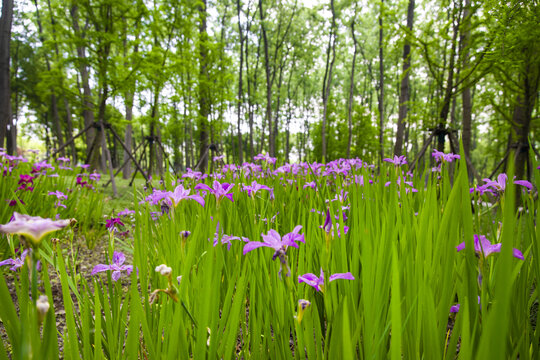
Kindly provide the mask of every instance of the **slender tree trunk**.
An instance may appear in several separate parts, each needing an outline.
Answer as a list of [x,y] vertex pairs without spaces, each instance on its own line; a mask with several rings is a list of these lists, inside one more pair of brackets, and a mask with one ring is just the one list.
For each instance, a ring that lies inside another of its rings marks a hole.
[[449,115],[452,98],[454,94],[454,78],[457,37],[458,36],[461,16],[460,11],[456,13],[455,8],[452,14],[453,34],[448,66],[448,74],[442,107],[439,117],[438,129],[440,132],[437,138],[437,150],[443,152],[444,152],[445,140],[445,134],[448,116]]
[[294,94],[295,95],[291,94],[291,90],[292,76],[296,67],[296,53],[293,56],[293,64],[289,72],[289,76],[287,84],[287,102],[288,108],[285,127],[286,135],[285,152],[285,156],[286,162],[290,162],[290,123],[293,115],[292,113],[293,109],[292,103],[293,105],[293,98],[295,99],[295,103],[297,103],[297,93],[300,82],[298,82],[295,89]]
[[[250,153],[250,159],[253,160],[255,150],[254,141],[254,110],[255,106],[253,98],[253,93],[257,91],[258,85],[258,71],[260,60],[260,49],[262,32],[260,32],[259,40],[257,43],[257,49],[255,66],[252,77],[250,74],[249,65],[249,50],[248,52],[249,44],[249,38],[246,32],[246,36],[245,56],[246,58],[246,70],[248,90],[248,106],[249,116],[248,114],[250,131],[249,135]],[[248,25],[247,32],[249,31],[249,23]]]
[[[11,128],[12,124],[11,94],[10,73],[10,51],[11,31],[13,15],[13,0],[2,0],[2,11],[0,19],[0,147],[4,147],[4,140],[7,136],[8,132]],[[15,149],[8,149],[8,153],[13,154]]]
[[[132,175],[132,166],[130,157],[128,152],[132,152],[133,146],[133,129],[132,124],[133,114],[134,96],[136,84],[136,80],[129,80],[129,88],[125,94],[125,118],[127,123],[124,136],[124,143],[127,150],[124,150],[123,155],[123,161],[125,165],[122,173],[123,179],[129,179]],[[128,32],[126,20],[124,18],[124,32],[123,47],[124,65],[128,67],[127,48],[127,32]],[[138,53],[138,44],[135,44],[133,51],[134,55]],[[132,62],[131,67],[135,66],[134,62]],[[138,26],[138,21],[135,25]],[[138,40],[138,33],[137,38]]]
[[[399,101],[399,110],[397,127],[396,140],[394,148],[394,154],[401,157],[403,150],[403,142],[405,127],[405,119],[406,121],[409,106],[410,88],[409,73],[411,64],[410,45],[409,34],[406,34],[403,50],[403,72],[401,82]],[[415,0],[409,0],[407,15],[407,31],[412,32],[414,17]]]
[[207,0],[202,0],[198,9],[199,13],[199,33],[200,37],[199,42],[199,59],[200,63],[199,72],[199,147],[200,169],[203,173],[207,171],[208,163],[208,119],[210,112],[210,99],[208,65],[208,37],[206,24],[207,10]]
[[379,86],[378,101],[379,123],[379,159],[382,163],[384,156],[384,64],[383,41],[383,18],[384,0],[381,0],[380,6],[379,23]]
[[279,127],[279,120],[281,104],[281,90],[283,82],[283,72],[286,62],[286,60],[289,49],[287,49],[287,54],[283,56],[280,62],[278,79],[276,93],[277,95],[275,111],[275,115],[273,123],[274,145],[274,152],[276,157],[279,152],[278,149],[279,141],[278,137],[279,133],[278,131]]
[[[516,146],[515,161],[515,175],[517,179],[522,179],[526,178],[530,180],[532,171],[529,166],[529,151],[530,145],[529,140],[532,116],[540,83],[540,63],[529,60],[535,55],[531,55],[525,64],[522,74],[522,93],[518,95],[514,107],[512,122],[512,129]],[[525,171],[528,166],[528,172]]]
[[334,0],[330,0],[330,5],[332,16],[332,21],[327,50],[326,55],[326,61],[325,74],[323,80],[322,96],[323,104],[322,134],[322,161],[326,163],[327,152],[326,133],[326,129],[328,113],[328,103],[331,88],[333,67],[335,60],[335,48],[337,36],[336,17],[334,6]]
[[183,114],[182,114],[184,125],[184,142],[185,164],[185,168],[191,168],[191,154],[190,147],[191,141],[188,141],[189,127],[189,123],[187,115],[187,105],[185,101],[184,100]]
[[351,22],[351,32],[353,40],[354,48],[351,70],[349,90],[348,109],[348,133],[347,150],[346,157],[349,158],[351,157],[352,133],[353,133],[352,120],[352,114],[354,94],[354,81],[355,73],[356,59],[358,51],[358,42],[355,33],[355,19],[357,12],[357,7],[355,7],[355,14]]
[[[472,119],[472,104],[471,89],[469,85],[468,85],[463,88],[462,94],[462,140],[464,155],[471,160]],[[465,0],[465,4],[463,17],[465,24],[465,28],[461,35],[462,69],[467,69],[469,65],[469,51],[471,31],[470,26],[470,16],[471,0]],[[472,170],[467,162],[468,168],[469,179],[473,180]]]
[[[66,121],[66,126],[65,133],[67,142],[72,138],[73,134],[73,126],[71,109],[66,93],[64,86],[64,79],[62,75],[59,80],[60,91],[65,111]],[[47,3],[50,17],[50,21],[52,30],[52,35],[54,44],[56,59],[59,63],[60,59],[58,43],[56,37],[56,22],[54,17],[50,0],[47,0]],[[75,144],[76,143],[72,141],[70,144],[71,156],[74,163],[78,162],[77,161],[77,154]],[[37,0],[36,1],[36,12],[37,10]],[[41,33],[41,27],[40,30]]]
[[[85,128],[95,122],[94,113],[94,106],[91,89],[89,83],[89,74],[86,57],[86,48],[78,42],[76,47],[80,74],[81,78],[81,84],[83,88],[82,104],[84,124]],[[97,168],[99,161],[99,151],[95,151],[91,154],[92,145],[96,136],[96,132],[95,128],[90,128],[86,134],[86,152],[87,158],[91,155],[89,162],[92,168]],[[80,30],[78,15],[78,6],[73,2],[70,11],[72,23],[72,26],[77,37],[82,39],[86,36]]]
[[[275,156],[273,132],[272,131],[272,98],[271,100],[272,92],[272,78],[270,68],[269,47],[266,29],[265,24],[264,25],[265,20],[263,11],[262,0],[259,0],[259,10],[261,25],[261,29],[263,36],[263,42],[265,58],[266,89],[266,121],[268,124],[269,131],[268,135],[269,143],[269,152],[270,156]],[[264,123],[263,128],[264,130]]]
[[241,13],[241,9],[240,0],[237,0],[238,27],[239,31],[240,43],[240,62],[239,71],[238,88],[237,111],[238,119],[237,128],[238,146],[239,164],[243,164],[243,155],[241,126],[241,122],[242,114],[241,112],[243,95],[243,71],[244,49],[244,38],[242,32],[241,19],[240,15]]
[[[57,98],[55,90],[51,85],[50,92],[51,92],[50,96],[52,116],[54,133],[57,141],[57,147],[62,148],[64,144],[63,139],[62,133],[62,129],[59,115]],[[38,32],[41,43],[44,44],[45,40],[43,33],[41,19],[37,0],[34,0],[34,3],[36,11],[36,18],[38,26]],[[49,56],[45,52],[45,61],[48,73],[51,73],[51,68]],[[63,148],[60,152],[61,156],[66,156]]]

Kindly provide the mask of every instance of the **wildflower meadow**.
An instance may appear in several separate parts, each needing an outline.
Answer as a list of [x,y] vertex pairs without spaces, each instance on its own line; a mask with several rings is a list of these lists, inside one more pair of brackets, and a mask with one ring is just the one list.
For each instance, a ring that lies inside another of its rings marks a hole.
[[433,152],[434,167],[410,171],[406,157],[388,158],[378,167],[357,159],[342,159],[326,163],[278,164],[275,159],[261,153],[252,162],[236,165],[216,162],[212,174],[189,170],[178,177],[167,171],[163,179],[132,188],[132,206],[104,212],[104,205],[113,200],[103,194],[100,176],[63,158],[48,162],[0,153],[0,321],[0,359],[307,359],[540,359],[540,331],[537,327],[540,269],[539,166],[534,166],[536,184],[512,177],[512,169],[470,186],[466,165],[459,155]]

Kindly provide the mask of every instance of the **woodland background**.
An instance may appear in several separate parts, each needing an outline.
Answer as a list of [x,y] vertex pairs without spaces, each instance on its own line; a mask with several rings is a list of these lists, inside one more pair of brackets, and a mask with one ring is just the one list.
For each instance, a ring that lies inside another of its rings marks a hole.
[[[531,158],[540,147],[539,94],[540,70],[540,4],[534,0],[369,1],[225,0],[217,1],[37,0],[3,0],[0,27],[0,145],[13,155],[35,138],[43,143],[47,154],[66,145],[58,154],[71,157],[77,163],[87,162],[100,171],[106,169],[104,149],[109,149],[112,166],[118,169],[124,162],[123,177],[129,178],[134,168],[118,138],[101,129],[110,126],[151,173],[163,173],[167,154],[174,169],[192,168],[202,158],[199,168],[205,170],[209,156],[202,157],[209,145],[214,143],[227,162],[251,161],[256,154],[267,153],[281,161],[327,161],[343,157],[356,157],[376,163],[386,156],[405,155],[412,161],[428,143],[427,149],[454,150],[445,134],[449,132],[462,140],[464,151],[477,177],[489,175],[508,158],[509,149],[514,149],[517,178],[531,177]],[[89,130],[70,144],[68,140],[85,128]]]

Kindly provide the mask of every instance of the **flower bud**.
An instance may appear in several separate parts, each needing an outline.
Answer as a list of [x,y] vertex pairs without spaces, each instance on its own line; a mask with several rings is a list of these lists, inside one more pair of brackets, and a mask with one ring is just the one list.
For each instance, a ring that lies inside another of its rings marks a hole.
[[303,299],[299,299],[301,300],[298,300],[298,310],[297,319],[300,324],[301,322],[306,308],[310,306],[312,304],[307,300]]
[[161,275],[165,276],[169,276],[172,272],[172,268],[167,266],[168,265],[162,264],[155,268],[155,271],[160,273]]
[[47,296],[43,295],[41,295],[36,302],[36,307],[38,312],[38,316],[41,323],[43,320],[50,307]]

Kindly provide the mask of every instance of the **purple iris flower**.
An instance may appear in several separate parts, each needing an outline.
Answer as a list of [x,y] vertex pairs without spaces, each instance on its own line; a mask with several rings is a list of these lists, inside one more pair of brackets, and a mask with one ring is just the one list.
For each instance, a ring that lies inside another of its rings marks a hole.
[[189,178],[198,180],[202,178],[203,175],[202,172],[193,171],[192,169],[188,168],[187,169],[187,173],[184,174],[183,173],[182,178]]
[[273,193],[273,190],[269,187],[265,185],[259,184],[255,181],[256,180],[252,181],[251,185],[243,185],[243,190],[247,192],[249,197],[254,197],[257,192],[261,190],[266,190],[270,192],[271,193]]
[[[330,238],[334,236],[334,228],[337,228],[337,233],[338,237],[341,237],[341,232],[340,228],[339,223],[333,224],[332,218],[330,214],[329,209],[328,210],[327,208],[325,221],[323,225],[319,226],[321,228],[326,232],[326,235],[327,245],[329,245]],[[349,230],[348,226],[344,225],[343,230],[344,234],[347,234]],[[343,212],[343,220],[346,221],[347,219],[346,215]]]
[[216,231],[214,235],[213,244],[214,248],[220,241],[220,236],[221,238],[221,243],[223,244],[227,244],[227,250],[230,250],[232,243],[231,245],[231,240],[240,240],[247,243],[249,242],[249,239],[245,237],[241,237],[223,234],[223,230],[222,230],[220,235],[220,226],[219,221],[217,224]]
[[[474,238],[474,247],[476,252],[486,258],[493,253],[499,253],[501,250],[502,243],[493,244],[483,235],[478,236],[475,233]],[[513,248],[513,256],[521,260],[524,260],[524,256],[520,250]],[[465,248],[465,242],[461,242],[456,248],[458,252]]]
[[400,166],[406,164],[407,164],[406,158],[404,155],[400,156],[399,157],[395,155],[393,159],[391,158],[384,158],[383,161],[389,162],[394,164],[396,166]]
[[170,192],[163,190],[161,190],[155,189],[152,194],[147,197],[146,199],[150,204],[155,205],[159,205],[162,201],[163,200],[169,203],[170,204],[169,196]]
[[57,192],[49,192],[48,195],[56,196],[57,198],[57,199],[61,200],[63,199],[67,199],[67,195],[66,195],[60,191],[55,191]]
[[[316,291],[324,291],[324,273],[322,267],[320,271],[320,276],[318,277],[312,273],[305,274],[298,277],[298,283],[305,283],[315,288]],[[329,282],[339,279],[351,280],[355,280],[354,276],[349,272],[345,273],[336,273],[329,276]]]
[[[6,201],[10,207],[17,206],[17,200],[11,200],[7,199]],[[25,204],[22,200],[19,200],[24,206]]]
[[305,243],[304,234],[299,234],[299,232],[303,227],[299,225],[294,228],[292,232],[287,234],[282,237],[280,235],[277,231],[273,229],[269,230],[268,234],[260,234],[263,238],[263,242],[255,241],[250,241],[244,246],[243,253],[245,255],[249,252],[257,248],[262,247],[269,247],[275,250],[275,253],[273,257],[273,261],[278,256],[280,252],[286,252],[287,247],[290,246],[297,248],[300,246],[296,242],[301,242]]
[[57,160],[57,161],[62,162],[70,162],[70,159],[66,157],[59,157]]
[[326,212],[326,216],[325,221],[322,227],[329,236],[331,232],[333,224],[332,223],[332,219],[330,215],[329,209],[327,208]]
[[116,218],[107,219],[106,222],[106,228],[110,231],[115,231],[117,230],[117,226],[125,226],[122,222],[120,218]]
[[38,216],[33,216],[25,215],[14,212],[13,215],[12,221],[4,225],[0,225],[0,232],[5,233],[24,235],[34,246],[38,245],[44,236],[52,232],[62,229],[70,224],[70,220],[56,220],[56,221],[46,218],[42,218]]
[[127,209],[121,210],[123,211],[118,212],[118,215],[122,217],[125,216],[132,215],[130,214],[135,214],[135,211],[134,210],[130,210],[126,208]]
[[76,184],[81,186],[82,187],[92,188],[92,187],[87,181],[83,180],[83,175],[87,175],[85,174],[78,174],[76,178]]
[[432,157],[438,162],[453,162],[453,160],[458,159],[460,159],[460,155],[455,154],[451,153],[446,154],[435,149],[432,154]]
[[[460,305],[458,302],[458,304],[451,306],[450,311],[450,313],[458,313],[460,309]],[[480,296],[478,296],[478,303],[480,306]]]
[[68,207],[60,201],[62,200],[59,200],[55,202],[54,207],[57,208],[61,207],[65,209]]
[[305,189],[309,187],[313,189],[316,189],[316,182],[314,181],[310,181],[312,182],[307,182],[303,187],[303,189]]
[[[500,173],[502,174],[499,174],[496,181],[488,179],[483,179],[483,181],[487,183],[483,185],[486,187],[491,187],[500,192],[504,192],[506,187],[506,185],[508,178],[506,174],[504,173]],[[526,187],[529,191],[533,189],[533,188],[532,184],[528,181],[524,180],[514,180],[513,182],[514,184]]]
[[41,170],[45,170],[43,171],[46,172],[46,169],[50,169],[52,173],[55,169],[51,164],[49,164],[43,160],[42,162],[38,162],[33,165],[33,172],[40,172]]
[[276,160],[276,158],[270,156],[265,154],[259,154],[255,156],[254,157],[254,161],[260,160],[265,161],[272,165],[275,164]]
[[126,271],[129,276],[133,270],[133,265],[123,265],[125,261],[125,255],[121,252],[117,252],[115,251],[113,255],[113,265],[100,264],[96,265],[92,270],[91,275],[94,275],[100,272],[109,271],[107,270],[113,271],[112,276],[113,281],[117,281],[122,275],[122,271]]
[[175,207],[179,204],[181,200],[186,199],[190,199],[194,200],[204,207],[205,206],[205,202],[203,198],[198,194],[189,195],[191,190],[189,189],[185,189],[182,184],[180,184],[175,188],[174,192],[169,192],[167,193],[168,197],[173,203]]
[[203,183],[200,183],[195,186],[195,190],[202,190],[207,191],[215,195],[217,202],[219,202],[223,197],[227,197],[232,202],[234,202],[233,197],[233,193],[230,192],[234,186],[234,184],[228,183],[221,183],[216,180],[213,183],[213,188]]
[[11,266],[10,270],[14,271],[24,265],[24,261],[29,251],[29,249],[25,249],[22,253],[19,259],[16,257],[12,259],[7,259],[3,261],[0,262],[0,266],[4,266],[7,265]]

